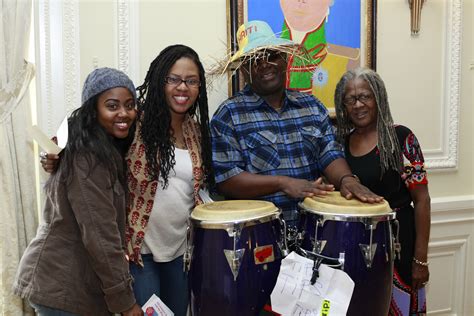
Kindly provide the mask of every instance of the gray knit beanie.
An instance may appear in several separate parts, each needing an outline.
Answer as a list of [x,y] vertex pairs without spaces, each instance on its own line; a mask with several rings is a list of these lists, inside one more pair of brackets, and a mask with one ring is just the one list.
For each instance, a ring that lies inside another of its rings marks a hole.
[[82,105],[91,98],[103,92],[112,88],[119,87],[124,87],[128,89],[131,93],[136,101],[136,90],[134,85],[130,78],[126,74],[119,70],[111,68],[104,67],[96,69],[89,74],[86,79],[83,87],[82,96]]

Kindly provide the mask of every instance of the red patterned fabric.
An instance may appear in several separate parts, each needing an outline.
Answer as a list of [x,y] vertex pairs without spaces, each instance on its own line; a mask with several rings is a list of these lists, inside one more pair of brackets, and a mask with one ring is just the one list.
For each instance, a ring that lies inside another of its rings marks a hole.
[[424,159],[419,142],[414,134],[411,131],[406,137],[401,145],[402,145],[402,149],[404,165],[404,169],[401,175],[402,179],[405,181],[406,185],[409,190],[413,189],[416,186],[421,184],[426,185],[428,182],[425,168],[424,163]]
[[393,278],[393,288],[391,300],[390,305],[389,316],[419,316],[426,315],[426,291],[424,287],[415,291],[412,287],[406,284],[402,279],[396,269],[394,269]]
[[[151,181],[149,178],[149,166],[146,160],[145,148],[140,135],[141,124],[138,122],[134,140],[130,148],[126,158],[128,168],[127,173],[127,179],[129,194],[127,209],[126,243],[129,260],[143,266],[140,250],[145,236],[146,229],[153,206],[156,192],[158,185],[158,180]],[[198,194],[198,192],[204,181],[204,172],[201,159],[201,140],[199,126],[190,116],[186,116],[183,126],[183,133],[188,150],[191,158],[193,171],[193,194],[195,205],[203,203]]]

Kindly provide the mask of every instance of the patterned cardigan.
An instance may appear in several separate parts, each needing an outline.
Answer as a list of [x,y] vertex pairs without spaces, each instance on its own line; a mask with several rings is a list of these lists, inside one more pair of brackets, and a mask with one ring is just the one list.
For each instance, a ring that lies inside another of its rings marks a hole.
[[[140,250],[143,243],[147,226],[153,206],[156,191],[159,184],[157,180],[149,180],[149,166],[146,159],[145,148],[140,133],[141,125],[138,120],[134,139],[126,157],[128,167],[127,172],[128,194],[126,236],[127,251],[129,260],[143,266]],[[201,137],[198,123],[187,114],[182,126],[186,144],[191,158],[193,171],[193,196],[195,205],[203,203],[198,194],[198,192],[202,186],[204,181],[204,172],[201,157]]]

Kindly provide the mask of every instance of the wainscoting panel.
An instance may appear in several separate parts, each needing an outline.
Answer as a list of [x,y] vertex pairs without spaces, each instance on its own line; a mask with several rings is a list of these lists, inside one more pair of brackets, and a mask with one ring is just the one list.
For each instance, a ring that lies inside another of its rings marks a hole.
[[472,240],[474,233],[474,200],[472,196],[465,196],[437,199],[432,200],[432,217],[431,236],[429,246],[430,276],[430,281],[427,287],[427,299],[429,315],[472,315],[474,309],[473,298],[473,254],[474,248]]

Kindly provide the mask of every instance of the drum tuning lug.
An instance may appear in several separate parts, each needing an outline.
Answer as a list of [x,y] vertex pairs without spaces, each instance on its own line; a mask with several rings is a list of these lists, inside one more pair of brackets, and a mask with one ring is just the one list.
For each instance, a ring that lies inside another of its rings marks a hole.
[[282,255],[282,257],[284,257],[288,256],[289,252],[289,250],[286,244],[286,242],[277,242],[278,245]]
[[305,231],[303,231],[298,233],[297,232],[296,238],[298,243],[300,244],[304,239]]
[[399,232],[400,228],[399,225],[399,221],[395,219],[394,221],[393,219],[393,225],[395,226],[395,230],[393,246],[394,248],[395,256],[399,261],[401,257],[401,244],[399,241]]
[[376,251],[377,245],[377,243],[372,243],[371,245],[365,244],[359,244],[365,263],[367,268],[371,268],[373,259]]
[[191,228],[191,226],[188,222],[186,233],[185,250],[185,251],[183,255],[183,271],[187,273],[190,269],[191,259],[193,251],[194,246],[192,245],[193,241],[193,236]]
[[326,245],[327,241],[328,240],[314,240],[313,242],[312,240],[313,246],[313,252],[318,253],[322,253]]
[[279,247],[282,257],[286,257],[289,253],[288,242],[287,233],[288,232],[286,222],[281,215],[279,218],[278,217],[281,226],[280,235],[280,239],[277,243]]
[[235,250],[224,249],[224,253],[227,260],[232,273],[234,277],[235,282],[238,276],[240,267],[242,262],[241,262],[245,252],[245,249],[238,249],[234,251]]
[[194,247],[192,246],[188,248],[187,248],[183,255],[183,270],[184,272],[188,272],[190,269],[191,260],[192,256],[193,249]]
[[396,258],[399,260],[401,259],[401,244],[398,242],[394,242],[394,249]]

